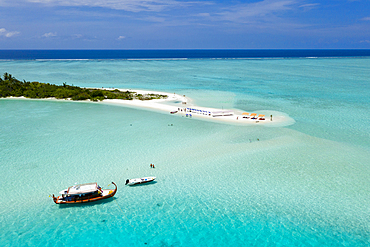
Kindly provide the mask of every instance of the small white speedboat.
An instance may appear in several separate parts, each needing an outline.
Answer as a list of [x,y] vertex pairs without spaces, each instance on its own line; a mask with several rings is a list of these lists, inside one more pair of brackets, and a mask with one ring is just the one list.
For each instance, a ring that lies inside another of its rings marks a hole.
[[126,180],[126,184],[124,185],[129,185],[129,186],[141,184],[152,182],[157,178],[155,177],[144,177],[142,178],[128,179]]

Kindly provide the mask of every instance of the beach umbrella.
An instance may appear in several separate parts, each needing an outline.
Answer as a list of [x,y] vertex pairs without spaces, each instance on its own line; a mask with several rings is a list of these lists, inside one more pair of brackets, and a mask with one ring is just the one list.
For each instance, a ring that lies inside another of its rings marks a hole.
[[264,117],[266,116],[261,114],[257,117],[260,118]]
[[256,116],[258,114],[255,113],[253,113],[249,116]]
[[242,115],[249,115],[249,113],[245,112],[243,112]]

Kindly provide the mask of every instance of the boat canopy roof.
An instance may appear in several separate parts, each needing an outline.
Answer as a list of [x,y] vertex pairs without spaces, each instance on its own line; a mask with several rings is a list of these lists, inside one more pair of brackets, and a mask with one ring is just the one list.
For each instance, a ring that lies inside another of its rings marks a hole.
[[68,188],[68,190],[67,194],[73,195],[75,194],[79,194],[90,193],[94,192],[98,190],[98,186],[97,183],[89,183],[85,184],[81,184],[72,186]]

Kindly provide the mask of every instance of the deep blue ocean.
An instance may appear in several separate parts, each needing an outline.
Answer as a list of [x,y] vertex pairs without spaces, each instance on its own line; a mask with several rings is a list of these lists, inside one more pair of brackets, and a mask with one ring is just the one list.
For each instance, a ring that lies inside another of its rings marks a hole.
[[192,59],[227,58],[294,58],[317,57],[363,57],[370,56],[370,49],[290,49],[260,49],[242,50],[234,49],[230,50],[216,49],[203,49],[195,50],[189,49],[184,50],[178,49],[180,50],[0,50],[0,59],[30,60],[39,59],[179,59],[183,58]]
[[[99,102],[77,102],[66,100],[43,100],[12,98],[0,99],[0,183],[2,187],[0,199],[0,246],[183,246],[187,247],[208,246],[316,246],[370,246],[370,50],[7,50],[0,52],[0,74],[7,72],[19,80],[36,81],[61,85],[66,82],[80,87],[142,89],[186,95],[197,106],[230,109],[273,115],[288,115],[293,121],[288,125],[251,125],[245,126],[201,120],[172,114]],[[111,181],[117,183],[118,191],[114,198],[100,203],[64,207],[55,204],[50,196],[74,184],[96,182],[104,188],[112,188]],[[134,187],[125,186],[126,178],[157,176],[156,183]],[[149,168],[150,163],[155,163],[156,169]]]

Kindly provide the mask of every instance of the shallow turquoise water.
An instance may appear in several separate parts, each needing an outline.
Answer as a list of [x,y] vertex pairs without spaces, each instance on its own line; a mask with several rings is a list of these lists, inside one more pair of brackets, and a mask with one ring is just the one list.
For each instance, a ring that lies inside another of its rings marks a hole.
[[[370,71],[369,58],[321,58],[319,59],[261,59],[231,60],[213,60],[209,59],[191,60],[81,60],[11,61],[0,61],[0,68],[21,80],[48,82],[60,85],[65,82],[69,84],[85,87],[109,87],[162,90],[168,92],[175,92],[193,97],[212,107],[232,107],[248,111],[273,110],[287,113],[298,122],[290,128],[318,137],[360,145],[369,146],[370,131],[369,118],[370,90],[369,75]],[[207,97],[206,103],[203,99],[212,91],[216,93],[214,98]],[[202,90],[208,90],[205,96]]]
[[[245,127],[207,122],[159,113],[96,103],[7,99],[0,99],[0,179],[4,189],[0,209],[0,240],[2,246],[119,246],[123,245],[144,246],[241,246],[369,246],[370,233],[369,216],[370,175],[369,110],[369,89],[370,67],[369,59],[337,59],[214,60],[142,61],[107,60],[73,61],[0,61],[0,68],[19,79],[34,80],[59,84],[65,82],[79,86],[96,87],[144,88],[186,94],[200,105],[240,109],[248,111],[274,110],[288,114],[296,120],[296,124],[286,127]],[[73,184],[96,181],[105,188],[113,180],[119,187],[115,199],[102,203],[71,207],[58,207],[49,196]],[[157,183],[138,187],[124,187],[125,178],[157,176]],[[154,163],[157,169],[150,169],[150,163]]]

